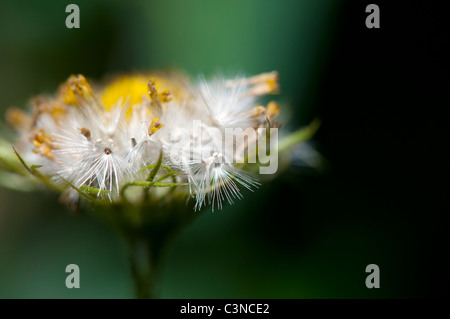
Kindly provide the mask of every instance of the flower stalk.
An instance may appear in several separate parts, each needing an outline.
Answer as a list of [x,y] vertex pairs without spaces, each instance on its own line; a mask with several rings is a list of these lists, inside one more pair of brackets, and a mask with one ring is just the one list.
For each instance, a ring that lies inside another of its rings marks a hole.
[[127,244],[128,252],[132,275],[135,287],[135,296],[139,299],[151,299],[159,297],[162,271],[161,266],[165,256],[167,249],[177,233],[181,229],[196,216],[199,215],[184,207],[175,207],[170,211],[153,206],[153,211],[155,216],[149,217],[145,212],[137,207],[123,207],[127,221],[117,220],[116,226]]
[[154,244],[147,238],[138,238],[129,241],[130,256],[130,260],[134,284],[135,284],[135,294],[137,299],[154,299],[157,295],[157,280],[159,271],[160,255],[160,247]]

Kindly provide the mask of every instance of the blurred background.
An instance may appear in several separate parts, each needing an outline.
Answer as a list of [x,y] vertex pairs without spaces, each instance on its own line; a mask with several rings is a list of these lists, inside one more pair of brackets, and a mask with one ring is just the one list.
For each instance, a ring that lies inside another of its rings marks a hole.
[[[162,298],[399,298],[440,296],[449,279],[444,272],[444,257],[448,252],[443,219],[448,210],[448,127],[443,94],[448,87],[448,67],[443,65],[442,48],[449,41],[441,26],[444,17],[433,16],[440,8],[415,1],[390,3],[375,0],[381,11],[381,29],[365,28],[365,7],[370,1],[233,0],[223,1],[191,0],[150,1],[6,1],[0,2],[0,108],[3,114],[9,106],[26,107],[30,97],[40,93],[52,93],[73,72],[97,80],[114,73],[172,68],[184,70],[192,75],[240,72],[251,75],[274,70],[279,71],[282,95],[273,97],[282,103],[286,133],[320,118],[322,125],[311,144],[326,159],[326,165],[320,170],[295,165],[254,193],[246,192],[243,200],[219,212],[205,212],[176,238],[164,263]],[[86,217],[72,215],[50,192],[20,193],[1,188],[0,196],[0,298],[133,298],[133,287],[124,243],[105,225]],[[81,289],[67,289],[65,267],[73,262],[81,268]],[[365,267],[373,262],[381,268],[381,289],[367,289]],[[74,2],[80,7],[81,29],[67,29],[65,7]]]

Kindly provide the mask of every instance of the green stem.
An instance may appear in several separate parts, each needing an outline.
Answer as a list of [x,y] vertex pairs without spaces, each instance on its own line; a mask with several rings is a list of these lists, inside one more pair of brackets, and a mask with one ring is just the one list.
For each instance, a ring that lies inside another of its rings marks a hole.
[[145,204],[134,205],[130,203],[123,202],[117,205],[113,205],[106,207],[100,206],[96,206],[95,215],[105,221],[111,226],[121,235],[127,245],[132,277],[135,287],[136,298],[143,299],[158,298],[161,284],[160,277],[162,268],[161,265],[170,244],[173,240],[178,232],[198,214],[192,211],[192,207],[186,206],[185,202],[174,196],[173,201],[162,207],[158,201],[154,202],[150,201]]
[[281,140],[279,143],[278,149],[279,153],[289,149],[295,145],[302,142],[309,140],[316,132],[320,126],[320,120],[318,119],[314,119],[308,126],[300,129]]
[[129,241],[131,266],[135,287],[136,297],[139,299],[150,299],[158,297],[159,273],[159,266],[161,254],[161,251],[163,243],[154,243],[148,238],[142,237],[140,238],[135,238]]

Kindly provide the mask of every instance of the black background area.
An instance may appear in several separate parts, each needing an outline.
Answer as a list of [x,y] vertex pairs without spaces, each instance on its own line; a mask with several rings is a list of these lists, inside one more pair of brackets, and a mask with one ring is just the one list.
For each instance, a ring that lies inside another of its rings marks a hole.
[[[344,236],[350,239],[346,247],[339,247],[345,256],[352,255],[352,259],[344,264],[362,266],[363,260],[379,264],[381,271],[381,286],[391,290],[386,295],[381,289],[372,297],[441,297],[448,284],[445,259],[448,254],[447,234],[448,194],[448,66],[444,47],[449,43],[444,21],[446,12],[440,3],[419,1],[347,1],[341,11],[328,61],[315,100],[322,125],[315,138],[318,148],[329,163],[326,173],[320,176],[310,176],[294,182],[288,178],[276,182],[277,196],[282,196],[284,202],[275,201],[259,219],[264,233],[272,232],[272,238],[280,238],[279,246],[301,249],[315,233],[324,229],[331,229],[339,242]],[[365,7],[372,2],[380,7],[380,29],[368,29],[365,25]],[[330,265],[325,271],[333,272],[336,287],[357,278],[335,278],[345,272]],[[281,205],[291,207],[279,222],[272,214]],[[340,231],[341,224],[353,225]],[[367,254],[371,258],[363,259],[362,254]],[[364,238],[362,246],[356,242]],[[286,219],[292,220],[286,227]]]

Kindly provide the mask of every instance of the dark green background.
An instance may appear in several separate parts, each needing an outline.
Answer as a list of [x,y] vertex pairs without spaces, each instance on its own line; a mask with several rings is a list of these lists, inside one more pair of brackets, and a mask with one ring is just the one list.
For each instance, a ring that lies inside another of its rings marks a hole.
[[[32,95],[44,92],[51,93],[72,73],[81,73],[95,80],[116,72],[177,68],[185,70],[194,76],[218,72],[254,74],[274,70],[279,70],[282,94],[277,98],[282,101],[286,132],[306,124],[316,117],[322,118],[322,126],[314,140],[314,145],[326,158],[328,165],[323,171],[293,167],[254,193],[245,192],[245,199],[217,213],[205,212],[180,234],[172,246],[164,263],[162,298],[374,298],[439,296],[447,283],[442,257],[449,253],[444,238],[443,214],[448,212],[448,126],[443,116],[445,87],[439,76],[448,72],[439,61],[443,45],[448,40],[433,13],[439,10],[414,1],[392,4],[380,1],[382,28],[369,30],[364,26],[366,1],[287,1],[250,0],[206,1],[202,0],[152,1],[75,1],[81,10],[81,29],[65,28],[65,1],[1,1],[0,8],[0,108],[4,110],[11,105],[24,106]],[[124,243],[107,227],[86,217],[71,215],[57,200],[56,196],[45,192],[21,194],[0,189],[0,298],[132,298],[133,290]],[[381,267],[381,289],[365,288],[365,266],[373,262]],[[65,265],[77,263],[81,269],[81,289],[65,288]]]

